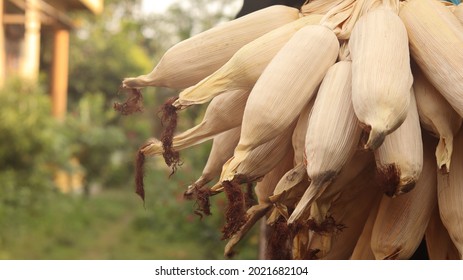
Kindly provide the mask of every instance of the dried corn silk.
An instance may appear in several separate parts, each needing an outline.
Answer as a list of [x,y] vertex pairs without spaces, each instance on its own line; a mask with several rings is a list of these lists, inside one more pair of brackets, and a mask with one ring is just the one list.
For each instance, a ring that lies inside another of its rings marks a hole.
[[293,155],[292,153],[288,153],[282,161],[266,175],[264,177],[261,181],[257,182],[255,189],[258,201],[258,204],[253,206],[247,210],[247,221],[239,231],[231,237],[225,248],[225,252],[224,255],[228,256],[232,254],[235,246],[260,219],[265,216],[272,206],[268,198],[273,192],[280,178],[292,167]]
[[[176,151],[182,150],[209,140],[218,134],[241,125],[244,110],[247,99],[249,95],[249,91],[240,91],[235,94],[219,96],[213,100],[208,106],[202,121],[194,127],[174,136],[172,140],[172,149]],[[150,139],[144,147],[143,152],[146,156],[155,156],[163,153],[165,149],[160,141],[156,139]]]
[[195,199],[198,207],[195,213],[199,214],[201,216],[202,214],[211,215],[209,197],[211,193],[209,189],[205,185],[220,175],[221,167],[233,154],[234,149],[239,140],[240,131],[240,127],[237,127],[222,133],[218,135],[214,138],[211,150],[207,162],[199,179],[189,186],[184,194],[185,198],[190,199]]
[[378,188],[371,184],[374,178],[374,167],[370,165],[357,176],[353,181],[346,183],[342,189],[334,197],[330,196],[326,198],[321,195],[315,202],[319,208],[326,208],[322,212],[322,216],[332,218],[335,225],[331,231],[328,228],[328,233],[323,233],[314,232],[310,239],[310,248],[320,250],[319,255],[320,259],[348,259],[351,255],[362,232],[365,223],[374,204],[378,199],[380,195]]

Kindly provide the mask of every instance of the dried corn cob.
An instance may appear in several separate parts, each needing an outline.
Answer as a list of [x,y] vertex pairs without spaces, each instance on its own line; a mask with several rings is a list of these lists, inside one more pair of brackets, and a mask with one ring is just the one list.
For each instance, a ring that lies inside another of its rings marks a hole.
[[415,94],[417,106],[421,124],[427,130],[439,138],[439,143],[437,146],[435,154],[436,154],[437,164],[438,168],[447,173],[450,169],[450,162],[453,149],[453,137],[460,129],[462,122],[462,117],[455,112],[455,111],[447,101],[426,78],[418,67],[413,67],[414,82],[413,86]]
[[[220,133],[233,128],[240,126],[245,106],[249,93],[248,91],[239,91],[234,94],[219,96],[210,103],[207,108],[205,114],[201,123],[194,127],[174,137],[172,143],[172,148],[178,151],[190,147],[208,140]],[[154,139],[150,139],[142,152],[147,156],[153,156],[161,154],[164,152],[164,148],[160,140]]]
[[437,177],[438,179],[438,202],[441,219],[447,230],[452,240],[459,252],[461,258],[463,258],[463,225],[461,222],[463,218],[462,202],[463,198],[463,182],[462,178],[463,174],[461,171],[463,167],[463,130],[461,129],[454,139],[455,144],[452,156],[452,170],[447,174],[443,174],[439,172]]
[[454,14],[460,22],[462,25],[463,23],[463,4],[459,4],[458,7],[457,5],[453,11]]
[[339,50],[339,43],[334,33],[327,26],[313,25],[300,29],[277,54],[262,74],[252,90],[247,103],[243,117],[243,123],[240,141],[235,151],[234,156],[223,176],[225,181],[233,177],[238,167],[254,148],[281,134],[290,124],[294,122],[304,107],[311,99],[316,88],[330,66],[334,64]]
[[392,10],[382,6],[371,11],[360,17],[353,29],[349,42],[349,47],[352,60],[352,100],[356,115],[364,126],[369,135],[365,148],[374,150],[382,144],[386,135],[397,129],[406,118],[407,110],[410,100],[410,90],[413,79],[411,73],[406,29],[397,14]]
[[229,92],[240,89],[250,90],[271,60],[290,38],[300,29],[305,26],[310,25],[317,24],[323,16],[320,15],[308,15],[285,25],[266,34],[244,46],[224,65],[218,70],[195,85],[186,89],[180,93],[179,98],[173,105],[179,109],[185,108],[194,104],[201,104],[209,101],[215,96],[219,95],[225,92]]
[[376,199],[378,200],[373,204],[372,208],[369,213],[369,215],[366,221],[361,234],[359,237],[354,249],[350,258],[352,260],[375,260],[375,257],[371,247],[371,240],[373,227],[375,222],[380,203],[380,199]]
[[[322,193],[325,197],[320,203],[313,203],[311,209],[311,218],[303,216],[303,219],[308,221],[296,223],[292,226],[293,242],[293,252],[294,258],[302,259],[311,258],[322,258],[329,249],[329,243],[323,242],[318,244],[328,247],[318,248],[317,245],[309,246],[316,231],[326,236],[336,233],[344,227],[328,215],[328,210],[331,204],[330,198],[334,199],[341,190],[349,183],[359,176],[373,161],[373,157],[371,153],[361,151],[357,153],[341,172],[334,182],[326,192]],[[298,200],[306,189],[308,184],[301,190],[293,188],[286,198],[280,199],[280,204],[287,207],[289,211],[283,211],[279,209],[279,211],[283,217],[288,217],[286,213],[293,209]],[[289,198],[299,193],[294,203]],[[325,238],[321,238],[325,241]]]
[[127,88],[139,88],[148,86],[167,87],[177,89],[182,89],[191,86],[195,84],[218,69],[230,59],[236,51],[246,44],[274,29],[299,18],[299,10],[294,8],[279,5],[275,5],[252,13],[237,19],[222,24],[196,35],[177,44],[169,49],[164,55],[151,73],[134,78],[125,78],[122,85]]
[[351,61],[341,61],[330,67],[324,78],[317,95],[309,120],[306,138],[306,144],[305,152],[307,159],[307,172],[311,180],[311,184],[287,222],[290,224],[297,221],[312,202],[334,179],[358,147],[360,136],[360,128],[351,103],[351,92],[352,88],[351,79]]
[[260,180],[266,174],[272,170],[287,154],[291,152],[291,136],[295,126],[295,122],[287,128],[283,133],[268,142],[263,144],[252,150],[247,158],[242,163],[237,170],[233,177],[225,178],[223,171],[227,169],[228,164],[230,163],[231,159],[230,159],[223,165],[221,177],[218,183],[210,189],[214,192],[218,192],[222,190],[224,181],[233,181],[239,184],[254,182]]
[[241,229],[235,234],[231,238],[225,247],[225,256],[229,256],[233,253],[233,249],[237,244],[256,223],[258,221],[269,211],[272,206],[268,198],[273,192],[280,178],[292,167],[293,157],[293,153],[288,153],[282,161],[273,169],[267,174],[266,174],[262,180],[256,184],[255,190],[258,201],[258,204],[247,210],[247,215],[248,219]]
[[[386,196],[382,198],[376,218],[372,233],[371,243],[372,249],[376,259],[409,259],[418,247],[423,237],[434,206],[437,200],[436,190],[437,186],[435,159],[433,151],[434,151],[436,144],[429,136],[424,138],[424,152],[423,170],[414,190],[407,194],[394,198]],[[410,114],[406,121],[410,118]]]
[[211,150],[207,162],[199,179],[189,186],[184,194],[185,197],[189,199],[196,199],[198,207],[196,211],[199,215],[203,214],[207,215],[211,215],[210,208],[209,197],[211,194],[209,190],[203,187],[208,183],[220,175],[221,167],[233,154],[234,149],[239,141],[240,127],[237,127],[229,130],[218,135],[214,138]]
[[410,45],[410,51],[412,56],[429,80],[459,114],[463,117],[463,73],[460,66],[463,65],[463,30],[460,23],[448,8],[433,0],[407,0],[401,9],[399,14],[407,29]]
[[[222,176],[218,184],[214,185],[211,189],[212,192],[217,193],[224,190],[229,198],[229,207],[227,211],[230,215],[227,214],[227,222],[223,230],[223,239],[227,239],[231,237],[240,230],[241,227],[245,225],[247,219],[245,202],[235,197],[237,195],[229,196],[230,189],[239,192],[239,185],[245,183],[251,183],[260,179],[274,168],[291,150],[291,136],[296,122],[288,127],[284,133],[251,151],[249,155],[243,163],[238,169],[236,174],[231,178],[224,180]],[[224,166],[225,169],[230,160]]]
[[432,213],[425,233],[425,237],[429,259],[432,260],[459,260],[459,253],[452,241],[445,227],[442,223],[440,216],[438,207],[436,203]]
[[407,117],[401,126],[392,133],[388,135],[381,146],[375,151],[375,155],[379,182],[384,192],[389,196],[396,196],[408,192],[413,189],[421,173],[423,165],[423,148],[421,136],[421,130],[417,108],[413,90],[410,91],[411,100]]
[[[348,259],[354,250],[358,239],[362,232],[365,223],[374,204],[377,202],[380,195],[378,188],[370,183],[374,180],[374,167],[369,164],[353,181],[346,183],[342,189],[334,195],[329,195],[324,198],[324,194],[315,202],[319,207],[322,206],[326,209],[321,215],[325,217],[331,217],[336,224],[335,231],[330,231],[326,228],[327,232],[314,232],[310,239],[309,248],[320,250],[319,259]],[[343,228],[339,232],[339,228]]]

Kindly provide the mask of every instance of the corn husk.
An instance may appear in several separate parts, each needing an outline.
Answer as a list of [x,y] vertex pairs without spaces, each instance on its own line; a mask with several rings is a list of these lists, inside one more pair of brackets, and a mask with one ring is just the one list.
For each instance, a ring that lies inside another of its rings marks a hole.
[[454,140],[455,145],[452,156],[452,170],[447,174],[438,173],[438,184],[437,188],[439,209],[442,222],[446,228],[452,240],[459,252],[461,258],[463,258],[463,225],[461,221],[463,220],[463,177],[462,179],[463,174],[461,171],[463,168],[463,131],[461,128]]
[[330,66],[334,64],[339,50],[339,43],[333,32],[326,27],[318,25],[311,25],[300,29],[278,53],[265,70],[252,90],[247,103],[243,117],[243,125],[240,140],[233,157],[223,177],[226,180],[233,177],[238,167],[254,148],[272,139],[283,132],[289,125],[295,121],[304,107],[312,98],[315,90]]
[[[305,141],[310,113],[311,113],[315,99],[314,98],[304,107],[300,114],[295,128],[292,137],[292,144],[294,152],[294,165],[296,166],[300,164],[304,163],[305,145]],[[317,91],[318,93],[318,88]]]
[[226,92],[230,93],[234,90],[245,89],[250,91],[268,64],[278,52],[290,39],[297,31],[305,26],[310,25],[317,24],[323,16],[319,15],[311,15],[296,20],[270,32],[242,47],[229,61],[214,73],[199,82],[195,85],[186,89],[180,93],[179,98],[172,104],[177,108],[182,109],[192,105],[206,103],[214,97]]
[[456,260],[460,259],[458,251],[452,241],[445,227],[442,223],[440,216],[438,207],[436,203],[430,218],[425,234],[425,238],[427,249],[428,255],[430,260]]
[[412,190],[421,173],[423,165],[423,148],[419,118],[413,90],[410,92],[411,100],[407,117],[401,126],[392,133],[388,135],[381,146],[375,151],[375,155],[379,181],[385,193],[389,196],[397,196]]
[[424,153],[423,170],[414,190],[399,197],[393,198],[386,196],[382,198],[376,218],[372,233],[371,243],[372,249],[376,259],[409,259],[417,249],[422,240],[433,209],[437,200],[436,190],[437,186],[435,159],[434,155],[435,141],[428,136],[424,138]]
[[205,166],[200,177],[192,185],[188,186],[187,190],[185,193],[187,196],[191,194],[196,190],[201,188],[213,180],[220,175],[222,166],[233,154],[233,152],[239,140],[240,133],[241,127],[236,127],[220,134],[213,138],[213,142],[209,156]]
[[325,76],[319,90],[309,119],[306,137],[305,152],[307,159],[307,172],[311,181],[309,188],[301,199],[288,221],[289,224],[296,222],[308,208],[312,202],[334,179],[357,149],[360,137],[360,129],[358,120],[354,112],[351,101],[351,61],[341,61],[332,66],[328,71]]
[[225,163],[222,169],[222,173],[219,182],[210,189],[214,192],[219,192],[223,190],[223,181],[233,181],[241,184],[254,182],[260,180],[269,172],[278,165],[278,164],[288,153],[292,154],[291,147],[291,136],[295,126],[295,121],[280,135],[266,143],[259,146],[250,152],[249,157],[246,158],[239,167],[233,177],[224,177],[224,170],[226,170],[229,163],[231,162],[232,158]]
[[256,184],[255,191],[257,197],[258,203],[247,210],[247,221],[238,232],[231,237],[225,248],[225,256],[228,256],[232,254],[234,248],[257,222],[271,209],[272,205],[270,202],[269,197],[273,192],[280,178],[292,167],[293,155],[292,153],[288,153],[283,160],[268,173],[264,177],[261,181]]
[[[241,125],[244,110],[247,99],[249,95],[249,91],[241,91],[234,94],[219,96],[212,101],[208,106],[202,121],[196,126],[188,130],[173,137],[172,148],[178,151],[204,142],[227,130],[235,128]],[[163,153],[164,149],[161,141],[153,138],[149,140],[142,150],[143,153],[147,156],[155,156]]]
[[463,116],[463,71],[461,71],[461,65],[463,65],[463,29],[460,23],[450,10],[434,0],[408,0],[401,8],[399,15],[407,29],[410,45],[410,51],[411,55],[428,79],[445,98],[457,112],[461,116]]
[[369,215],[363,227],[363,229],[358,239],[354,249],[350,258],[352,260],[375,260],[375,257],[371,247],[371,240],[373,227],[375,222],[377,213],[379,208],[381,196],[373,205],[369,213]]
[[453,140],[454,136],[460,129],[462,122],[462,118],[451,106],[448,102],[427,79],[418,67],[413,67],[414,78],[414,82],[413,86],[416,98],[419,117],[423,128],[430,132],[434,135],[439,138],[439,143],[437,146],[435,154],[438,168],[445,172],[450,170],[451,157],[453,149]]
[[454,8],[453,11],[454,14],[460,22],[462,25],[463,23],[463,4],[460,4]]
[[[299,259],[316,259],[325,257],[330,250],[331,243],[329,241],[331,237],[336,238],[335,234],[342,230],[342,225],[338,224],[336,220],[329,216],[329,210],[332,200],[335,200],[346,185],[352,182],[362,172],[369,166],[371,167],[373,157],[371,153],[362,152],[358,152],[340,173],[327,191],[322,193],[323,199],[320,197],[311,206],[311,212],[303,216],[300,222],[294,224],[293,241],[293,257]],[[289,214],[302,195],[302,193],[297,198],[295,204],[289,204],[288,200],[282,200],[281,205],[287,205]],[[284,212],[280,210],[280,214],[284,217],[288,217]],[[315,230],[319,232],[321,236],[315,237]],[[293,190],[288,194],[292,195],[296,192]],[[303,192],[307,189],[307,183],[302,191]]]
[[411,72],[406,29],[397,14],[391,9],[381,6],[361,16],[355,25],[349,41],[349,48],[352,59],[352,100],[355,113],[369,135],[365,148],[374,150],[381,145],[385,137],[399,127],[406,117],[410,99],[410,90],[413,78]]
[[218,69],[230,59],[242,46],[283,25],[298,19],[299,15],[298,9],[279,5],[275,5],[249,14],[222,24],[184,40],[173,46],[166,52],[153,70],[149,74],[143,75],[133,78],[125,78],[122,85],[127,88],[138,88],[150,86],[165,87],[180,89],[186,88],[195,84]]
[[374,180],[375,173],[373,165],[368,165],[355,179],[350,182],[345,184],[340,191],[333,195],[324,196],[324,193],[315,203],[319,209],[325,208],[323,216],[328,217],[334,221],[335,226],[332,231],[329,227],[327,232],[313,232],[310,240],[309,247],[313,249],[318,248],[320,251],[318,255],[320,259],[348,259],[351,255],[353,251],[374,203],[377,201],[380,194],[379,190],[375,185],[370,183]]

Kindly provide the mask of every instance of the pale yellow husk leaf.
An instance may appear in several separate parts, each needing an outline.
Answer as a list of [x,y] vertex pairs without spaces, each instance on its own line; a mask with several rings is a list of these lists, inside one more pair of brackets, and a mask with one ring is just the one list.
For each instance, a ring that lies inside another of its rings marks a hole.
[[127,88],[140,88],[149,86],[166,87],[177,89],[181,89],[186,88],[195,84],[218,69],[230,59],[241,47],[259,37],[285,24],[293,21],[299,18],[299,10],[294,8],[279,5],[275,5],[224,23],[198,34],[178,43],[172,47],[166,52],[153,70],[149,74],[143,75],[133,78],[125,78],[122,85]]
[[425,234],[425,238],[428,255],[430,260],[456,260],[460,259],[459,253],[452,241],[445,226],[442,223],[440,216],[438,207],[437,202],[434,208],[427,228]]
[[449,234],[452,240],[459,252],[461,259],[463,256],[463,203],[463,172],[460,171],[463,170],[463,130],[461,129],[454,139],[454,148],[452,156],[452,170],[447,174],[438,173],[438,203],[441,219]]
[[311,180],[311,184],[289,219],[287,223],[292,223],[298,220],[304,212],[310,205],[314,197],[309,197],[307,193],[315,191],[315,193],[322,191],[325,186],[330,184],[353,154],[357,150],[361,132],[358,120],[354,112],[351,101],[351,92],[352,88],[351,79],[351,61],[341,61],[330,67],[324,78],[316,97],[309,120],[305,143],[305,154],[307,158],[307,172]]
[[240,184],[254,182],[262,179],[263,176],[269,172],[290,152],[292,156],[291,141],[291,136],[296,123],[295,122],[288,127],[284,132],[273,139],[257,147],[250,152],[248,156],[237,169],[235,174],[231,177],[225,177],[224,172],[233,159],[233,157],[228,160],[223,166],[221,176],[219,182],[210,189],[215,192],[223,190],[222,181],[231,181],[236,178]]
[[296,20],[270,32],[247,44],[237,51],[230,60],[214,73],[197,83],[197,84],[186,89],[180,93],[179,98],[172,105],[178,108],[182,109],[192,105],[206,103],[215,96],[225,93],[231,93],[232,90],[239,89],[252,89],[257,80],[269,63],[278,52],[298,30],[308,25],[317,24],[323,16],[320,15],[312,15]]
[[413,67],[414,78],[414,82],[413,86],[415,94],[420,121],[423,128],[424,128],[439,138],[439,143],[437,146],[435,154],[438,168],[446,172],[450,171],[451,158],[453,147],[453,140],[454,136],[460,129],[462,122],[462,118],[451,106],[448,102],[427,79],[418,67]]
[[377,201],[373,205],[369,213],[369,215],[363,227],[363,229],[358,239],[354,249],[350,258],[352,260],[375,260],[375,257],[371,247],[371,240],[373,227],[375,222],[381,199],[377,199]]
[[233,177],[236,172],[237,168],[248,155],[251,150],[282,133],[291,123],[295,122],[303,108],[312,98],[316,89],[329,67],[335,63],[339,48],[339,43],[333,32],[324,26],[316,25],[309,25],[299,30],[277,54],[264,71],[252,90],[247,103],[243,117],[243,123],[240,141],[237,147],[233,158],[223,176],[225,180]]
[[255,191],[258,200],[258,204],[248,209],[247,214],[248,218],[246,222],[238,232],[232,236],[226,246],[224,255],[228,255],[232,253],[234,248],[257,222],[268,213],[272,206],[272,205],[268,198],[273,192],[279,180],[293,165],[293,153],[288,153],[278,165],[273,168],[268,174],[266,174],[262,180],[256,184]]
[[408,111],[407,117],[400,127],[386,137],[382,145],[375,151],[376,165],[381,178],[382,189],[390,196],[396,196],[408,192],[413,189],[421,173],[423,166],[423,148],[419,118],[413,90],[411,90],[409,94],[411,102]]
[[463,65],[463,29],[461,24],[452,12],[448,9],[434,0],[407,0],[401,8],[399,15],[407,29],[410,45],[410,52],[412,57],[430,81],[460,115],[463,116],[463,71],[461,71],[461,65]]
[[192,185],[188,186],[186,194],[187,196],[192,190],[200,188],[204,186],[213,180],[220,175],[222,166],[233,154],[235,148],[239,140],[240,133],[241,127],[237,127],[221,133],[214,137],[212,146],[209,155],[208,159],[200,177]]
[[[241,125],[243,114],[248,96],[249,96],[249,91],[238,91],[234,94],[218,96],[207,107],[205,114],[201,123],[179,134],[175,135],[172,142],[172,146],[174,150],[182,150],[204,142],[223,132]],[[160,140],[154,139],[150,139],[142,151],[147,156],[153,156],[163,154],[163,146]]]
[[391,9],[381,7],[370,11],[359,18],[353,29],[349,42],[349,48],[352,59],[352,96],[353,106],[358,118],[364,125],[369,135],[365,148],[374,150],[382,144],[386,135],[397,129],[406,117],[410,99],[410,89],[413,81],[410,66],[407,32],[401,20]]
[[422,240],[433,209],[437,200],[437,183],[434,150],[437,143],[429,136],[423,138],[424,144],[424,155],[423,170],[414,190],[399,197],[393,198],[386,196],[382,198],[376,218],[372,233],[371,243],[372,249],[376,259],[409,259],[417,249]]

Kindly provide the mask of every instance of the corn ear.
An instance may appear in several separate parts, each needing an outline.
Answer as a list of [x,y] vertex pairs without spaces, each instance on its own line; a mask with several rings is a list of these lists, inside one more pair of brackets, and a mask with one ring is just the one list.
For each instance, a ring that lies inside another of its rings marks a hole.
[[434,0],[407,0],[401,9],[399,14],[408,31],[411,55],[428,79],[445,98],[457,112],[461,116],[463,116],[463,71],[461,71],[461,65],[463,65],[463,29],[461,24],[452,13],[449,9],[440,4]]
[[313,107],[308,124],[305,145],[305,152],[307,159],[307,172],[311,181],[309,188],[301,199],[288,221],[289,224],[296,222],[310,205],[315,197],[321,193],[334,179],[357,149],[360,137],[360,130],[359,123],[352,106],[351,99],[351,92],[352,88],[351,79],[351,61],[340,61],[331,67],[326,74],[318,92]]
[[195,190],[202,188],[204,186],[220,175],[222,165],[233,155],[234,148],[235,148],[239,140],[240,133],[241,127],[236,127],[220,134],[214,137],[213,142],[209,156],[206,164],[199,179],[195,181],[192,185],[188,186],[187,190],[185,193],[186,196],[193,194]]
[[319,15],[311,15],[296,20],[270,32],[242,47],[228,62],[215,72],[195,85],[186,89],[180,93],[179,98],[173,105],[178,108],[182,109],[195,104],[202,104],[223,93],[238,89],[251,89],[266,67],[273,58],[278,52],[290,39],[297,31],[305,26],[310,25],[317,24],[323,16]]
[[277,54],[264,71],[252,90],[247,103],[243,117],[243,123],[240,141],[237,147],[233,158],[223,176],[226,180],[234,176],[239,165],[248,155],[252,149],[282,133],[288,126],[295,121],[304,107],[312,98],[315,90],[330,66],[334,64],[339,50],[339,43],[333,32],[326,27],[318,25],[309,25],[299,30]]
[[327,209],[318,214],[325,218],[328,217],[334,221],[335,226],[331,229],[330,227],[326,228],[321,227],[322,232],[315,231],[310,238],[310,248],[320,250],[319,259],[347,259],[351,256],[374,202],[376,202],[379,195],[379,190],[370,184],[374,177],[374,168],[370,165],[357,176],[353,181],[346,183],[340,191],[333,197],[329,197],[325,198],[323,193],[315,202],[320,209]]
[[459,251],[460,259],[463,258],[463,225],[461,222],[463,219],[463,203],[462,205],[463,197],[463,174],[461,171],[463,168],[463,131],[461,128],[454,141],[455,145],[452,156],[452,170],[447,174],[438,173],[438,203],[441,219],[458,251]]
[[407,117],[401,126],[392,133],[388,135],[381,146],[375,151],[375,155],[379,182],[384,192],[389,196],[397,196],[412,190],[421,173],[423,165],[423,148],[419,118],[413,90],[409,94],[411,100]]
[[[173,137],[172,144],[172,148],[178,151],[199,144],[208,140],[220,133],[239,126],[241,125],[243,114],[247,99],[249,95],[249,91],[240,91],[234,94],[219,96],[210,103],[207,108],[205,114],[201,123],[190,129]],[[153,156],[161,154],[164,152],[162,142],[156,139],[150,139],[142,150],[143,153],[148,156]]]
[[430,260],[459,260],[459,253],[452,241],[445,227],[442,223],[440,216],[438,207],[436,203],[426,230],[425,237],[428,255]]
[[462,25],[463,23],[463,4],[460,4],[454,8],[453,12],[454,14]]
[[353,29],[349,42],[349,48],[352,59],[352,96],[353,106],[356,114],[369,136],[364,148],[374,150],[382,144],[386,135],[398,128],[405,119],[410,100],[410,90],[413,80],[410,67],[407,32],[400,18],[390,9],[382,7],[368,12],[359,18]]
[[451,106],[448,102],[427,79],[418,67],[413,67],[414,78],[414,82],[413,86],[417,104],[418,112],[423,129],[424,128],[440,139],[435,152],[438,168],[445,172],[450,170],[451,157],[453,149],[453,139],[455,134],[458,133],[462,123],[462,118]]
[[228,256],[232,254],[234,248],[254,225],[271,209],[271,204],[268,198],[273,192],[280,178],[292,167],[293,155],[292,153],[288,153],[282,161],[273,169],[267,174],[266,174],[262,180],[256,184],[255,190],[258,201],[258,204],[253,206],[247,210],[247,214],[248,218],[246,222],[238,232],[232,236],[226,246],[224,255]]
[[303,109],[300,114],[295,128],[292,137],[292,144],[294,152],[294,164],[295,166],[299,164],[304,162],[305,146],[305,141],[307,130],[309,117],[314,104],[315,98],[313,98]]
[[433,209],[437,200],[437,184],[435,160],[433,151],[435,146],[435,141],[428,136],[424,138],[425,152],[423,166],[423,171],[413,191],[399,197],[393,198],[383,195],[373,229],[371,241],[371,245],[376,259],[409,259],[417,249],[422,240]]
[[222,190],[224,181],[233,181],[240,184],[254,182],[262,179],[263,176],[269,172],[290,152],[292,156],[291,145],[291,136],[295,126],[295,122],[287,128],[285,132],[270,141],[259,146],[250,152],[249,157],[246,158],[239,167],[233,177],[224,177],[224,172],[227,168],[233,158],[231,158],[222,166],[222,173],[219,182],[210,189],[215,192],[218,192]]
[[352,260],[375,260],[375,257],[371,247],[371,240],[373,228],[375,222],[381,199],[377,199],[377,200],[373,205],[369,213],[369,215],[363,227],[362,233],[360,235],[350,258]]
[[285,24],[293,21],[299,18],[299,10],[297,9],[280,5],[275,5],[252,13],[219,25],[180,42],[172,47],[166,52],[153,70],[149,74],[143,75],[133,78],[127,78],[123,80],[123,86],[127,88],[140,88],[149,86],[166,87],[177,89],[181,89],[186,88],[195,84],[218,69],[230,59],[241,47],[259,37]]

